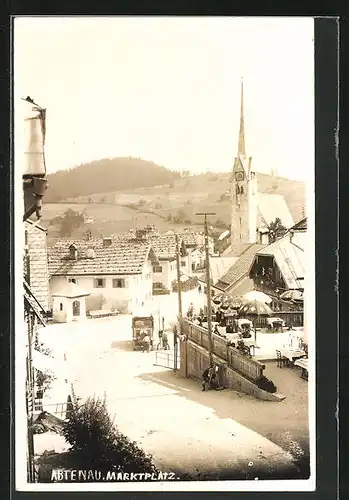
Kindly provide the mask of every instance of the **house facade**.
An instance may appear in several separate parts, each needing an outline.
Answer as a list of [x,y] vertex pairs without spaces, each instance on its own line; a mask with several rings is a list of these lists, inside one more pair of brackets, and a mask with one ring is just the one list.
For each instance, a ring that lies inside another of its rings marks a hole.
[[[257,252],[250,268],[249,275],[253,281],[255,289],[262,291],[271,296],[274,300],[274,308],[280,310],[295,310],[295,305],[284,301],[280,300],[280,295],[287,290],[297,290],[304,291],[305,263],[305,251],[307,243],[306,224],[306,218],[297,224],[281,238]],[[300,304],[298,309],[303,310],[303,304]]]
[[48,268],[47,245],[47,230],[29,219],[25,223],[25,248],[24,267],[26,280],[29,285],[32,292],[42,307],[46,312],[49,308],[49,279]]
[[[172,291],[172,282],[177,279],[177,243],[175,233],[169,233],[149,235],[149,240],[157,258],[158,258],[159,264],[153,267],[153,288],[154,294],[165,291],[169,293]],[[188,252],[182,239],[178,238],[179,261],[180,265],[180,272],[185,274],[188,267]]]
[[135,308],[147,303],[152,298],[153,272],[153,266],[158,265],[158,261],[149,243],[132,239],[121,241],[117,241],[105,237],[103,240],[91,242],[82,241],[67,245],[62,244],[52,247],[49,251],[50,295],[55,294],[64,286],[70,282],[74,283],[90,294],[86,298],[86,312],[102,309],[113,310],[131,313]]

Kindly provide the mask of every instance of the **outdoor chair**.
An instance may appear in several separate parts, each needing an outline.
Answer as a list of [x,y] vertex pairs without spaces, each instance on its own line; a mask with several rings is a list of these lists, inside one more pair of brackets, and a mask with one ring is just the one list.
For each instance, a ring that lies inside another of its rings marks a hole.
[[289,361],[286,357],[282,356],[281,351],[277,350],[276,349],[277,359],[277,367],[282,368],[284,366],[288,366],[288,361]]

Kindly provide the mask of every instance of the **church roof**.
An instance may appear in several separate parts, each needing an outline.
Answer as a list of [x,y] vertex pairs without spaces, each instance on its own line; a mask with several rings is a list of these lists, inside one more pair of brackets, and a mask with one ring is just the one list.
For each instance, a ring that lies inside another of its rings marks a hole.
[[257,192],[257,205],[262,218],[266,225],[268,225],[272,222],[274,222],[276,218],[280,219],[282,224],[287,228],[291,228],[294,224],[294,221],[283,196],[276,194],[269,194]]

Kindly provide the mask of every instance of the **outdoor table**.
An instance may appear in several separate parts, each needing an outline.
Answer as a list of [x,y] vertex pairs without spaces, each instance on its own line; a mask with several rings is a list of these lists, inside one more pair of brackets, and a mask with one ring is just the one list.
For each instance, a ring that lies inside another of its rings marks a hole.
[[283,319],[276,317],[267,318],[267,324],[269,329],[274,328],[272,329],[281,328],[282,331],[282,329],[285,325],[285,321]]
[[288,359],[292,362],[295,360],[293,359],[301,358],[305,356],[306,355],[305,351],[304,351],[300,349],[282,348],[280,351],[282,356],[287,358]]
[[253,322],[247,319],[241,318],[237,320],[238,328],[238,329],[242,330],[243,327],[250,327],[252,330],[253,326]]
[[308,358],[300,358],[295,361],[294,365],[297,366],[301,367],[302,370],[301,377],[306,380],[308,379]]

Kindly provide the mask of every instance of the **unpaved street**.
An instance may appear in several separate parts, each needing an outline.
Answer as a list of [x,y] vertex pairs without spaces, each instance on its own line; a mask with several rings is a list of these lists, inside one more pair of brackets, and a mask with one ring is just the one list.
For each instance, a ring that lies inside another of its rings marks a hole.
[[[115,318],[91,320],[75,325],[60,338],[60,342],[65,344],[69,371],[76,395],[82,400],[93,395],[106,396],[109,412],[115,416],[115,421],[121,431],[140,444],[144,450],[152,454],[157,465],[162,471],[172,471],[184,478],[260,478],[294,477],[296,471],[291,456],[274,443],[234,419],[234,406],[242,404],[245,397],[229,390],[218,392],[202,392],[198,382],[181,378],[171,370],[153,365],[154,353],[133,352],[131,342],[130,316],[119,316]],[[249,407],[255,409],[257,419],[259,402],[247,397]],[[224,417],[214,409],[217,407],[226,409]],[[273,406],[280,403],[266,403]]]

